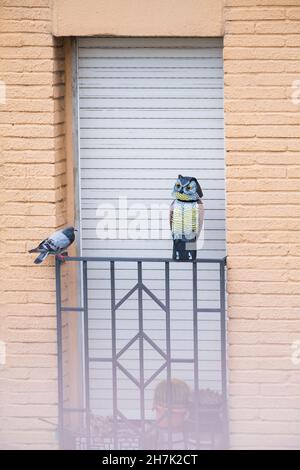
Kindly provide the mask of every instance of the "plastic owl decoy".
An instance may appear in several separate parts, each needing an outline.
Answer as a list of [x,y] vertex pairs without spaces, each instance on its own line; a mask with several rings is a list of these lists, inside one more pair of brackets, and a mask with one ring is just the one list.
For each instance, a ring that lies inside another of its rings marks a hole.
[[172,196],[174,200],[171,205],[170,210],[170,225],[173,241],[173,259],[177,261],[191,261],[196,259],[197,254],[196,247],[196,243],[201,231],[204,217],[204,207],[202,202],[203,192],[196,178],[187,176],[178,175],[178,178],[174,186]]

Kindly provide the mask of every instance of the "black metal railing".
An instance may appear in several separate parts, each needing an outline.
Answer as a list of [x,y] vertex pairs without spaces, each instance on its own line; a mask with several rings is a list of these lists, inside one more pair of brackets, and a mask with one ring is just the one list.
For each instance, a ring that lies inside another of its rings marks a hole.
[[[56,258],[57,335],[58,353],[59,438],[61,448],[102,449],[165,449],[182,448],[191,449],[228,448],[227,408],[226,322],[225,274],[226,258],[214,259],[198,259],[191,262],[179,263],[171,259],[153,258],[68,257],[66,263],[78,263],[81,267],[80,274],[81,306],[65,306],[62,300],[64,294],[62,286],[62,261]],[[88,270],[95,262],[108,268],[110,304],[110,349],[108,357],[96,357],[90,354],[89,295],[89,285]],[[174,357],[172,349],[172,319],[170,279],[170,265],[175,263],[177,267],[182,264],[191,274],[192,307],[191,316],[192,333],[191,357]],[[82,317],[82,363],[83,398],[80,406],[71,406],[67,399],[66,384],[67,377],[63,329],[64,325],[63,315],[72,315],[74,311]],[[220,385],[218,390],[214,392],[201,389],[201,377],[199,377],[199,325],[198,318],[201,313],[217,315],[219,328],[220,374]],[[112,408],[110,417],[96,416],[91,405],[91,382],[90,373],[91,363],[110,363],[111,371],[110,387]],[[136,318],[138,323],[137,332],[120,349],[117,339],[117,315],[120,308],[135,292],[137,296]],[[208,266],[215,268],[218,285],[218,305],[211,308],[206,306],[199,307],[198,288],[198,266]],[[144,326],[144,293],[163,311],[165,346],[161,346],[146,333]],[[145,402],[145,391],[162,372],[164,372],[165,404],[156,417],[148,417]],[[119,406],[121,390],[118,385],[118,372],[122,372],[124,378],[136,387],[139,394],[138,415],[133,418],[126,416],[126,411]],[[191,366],[191,376],[192,390],[188,397],[183,397],[185,403],[175,404],[176,386],[172,372],[172,368],[175,363],[180,363],[186,367]],[[116,298],[116,272],[119,265],[128,262],[136,267],[137,281],[129,291],[118,300]],[[163,300],[150,290],[143,278],[143,267],[145,263],[158,263],[163,269],[164,296]],[[145,365],[144,346],[145,342],[160,356],[162,363],[147,379],[145,375]],[[134,343],[138,360],[137,378],[120,361],[124,353],[128,351]]]

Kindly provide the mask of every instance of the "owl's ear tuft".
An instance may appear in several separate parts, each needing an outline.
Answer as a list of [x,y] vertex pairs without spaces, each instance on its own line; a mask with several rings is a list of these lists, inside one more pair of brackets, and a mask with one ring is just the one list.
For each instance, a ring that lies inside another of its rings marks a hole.
[[198,196],[201,198],[203,197],[203,192],[201,187],[197,179],[196,178],[192,178],[191,181],[195,181],[196,185],[197,191]]
[[182,175],[180,173],[178,176],[178,179],[181,179],[182,177]]

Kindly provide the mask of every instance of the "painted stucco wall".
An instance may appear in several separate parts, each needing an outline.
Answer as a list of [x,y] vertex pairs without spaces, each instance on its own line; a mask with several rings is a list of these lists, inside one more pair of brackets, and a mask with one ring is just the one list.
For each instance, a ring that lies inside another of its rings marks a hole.
[[[166,9],[162,21],[149,13],[141,24],[141,9],[133,2],[125,17],[117,9],[114,21],[120,28],[113,31],[111,17],[106,16],[100,27],[111,26],[101,32],[111,34],[188,36],[225,34],[225,105],[227,164],[227,190],[229,341],[231,442],[234,448],[300,447],[300,365],[291,360],[293,342],[300,340],[300,256],[300,196],[299,132],[300,116],[299,89],[300,69],[300,0],[225,0],[224,23],[220,24],[220,15],[216,13],[216,24],[208,31],[203,25],[204,12],[192,20],[187,6],[198,2],[179,2],[186,6],[184,21],[175,23],[183,11]],[[0,365],[0,447],[9,444],[19,448],[46,448],[55,446],[54,427],[42,419],[55,423],[57,411],[56,372],[55,291],[53,263],[35,267],[26,251],[45,235],[72,218],[72,180],[70,168],[66,177],[66,154],[71,164],[70,87],[65,94],[64,52],[61,39],[54,39],[51,33],[67,35],[80,26],[83,34],[96,34],[95,25],[75,16],[53,21],[49,0],[2,0],[0,10],[0,78],[6,85],[6,102],[1,95],[0,113],[1,159],[1,310],[0,337],[7,345],[6,365]],[[60,1],[60,12],[70,1]],[[70,48],[67,44],[67,62],[70,66]],[[65,128],[65,105],[68,116]]]
[[99,35],[122,36],[185,36],[189,37],[196,36],[223,36],[223,0],[136,0],[84,0],[53,0],[53,22],[52,31],[55,36],[82,36]]

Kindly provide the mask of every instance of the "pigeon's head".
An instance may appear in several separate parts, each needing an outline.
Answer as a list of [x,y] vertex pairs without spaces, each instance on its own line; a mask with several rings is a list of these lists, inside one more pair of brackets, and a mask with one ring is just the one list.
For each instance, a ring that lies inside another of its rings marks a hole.
[[75,232],[77,232],[77,228],[76,230],[73,226],[72,226],[65,228],[63,231],[64,235],[68,237],[70,241],[74,241],[75,237]]

